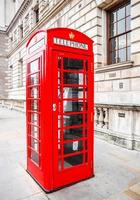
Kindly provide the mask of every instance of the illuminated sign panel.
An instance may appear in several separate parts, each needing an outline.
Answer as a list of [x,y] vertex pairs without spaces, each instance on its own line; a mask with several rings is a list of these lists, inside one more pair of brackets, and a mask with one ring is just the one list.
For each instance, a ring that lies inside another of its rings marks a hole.
[[75,48],[86,50],[88,50],[88,45],[83,43],[73,41],[60,38],[56,38],[55,36],[54,40],[54,44],[62,45]]

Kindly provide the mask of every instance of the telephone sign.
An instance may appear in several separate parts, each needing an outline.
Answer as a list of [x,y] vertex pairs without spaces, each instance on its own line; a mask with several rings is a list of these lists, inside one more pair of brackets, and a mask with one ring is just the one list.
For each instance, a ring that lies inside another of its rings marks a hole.
[[94,107],[93,97],[93,44],[92,40],[82,33],[68,28],[54,28],[52,29],[39,31],[32,35],[27,44],[27,65],[26,90],[27,142],[27,171],[39,184],[45,191],[49,192],[79,181],[92,177],[94,173],[93,144],[94,146],[93,125],[93,105]]
[[66,46],[76,48],[88,50],[88,45],[83,43],[73,41],[67,40],[60,38],[54,38],[54,44],[57,44]]

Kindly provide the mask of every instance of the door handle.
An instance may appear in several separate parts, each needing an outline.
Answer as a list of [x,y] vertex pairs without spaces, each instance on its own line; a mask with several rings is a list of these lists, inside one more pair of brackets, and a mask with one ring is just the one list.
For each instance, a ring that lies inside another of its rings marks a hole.
[[55,103],[53,103],[53,111],[56,111],[57,107]]

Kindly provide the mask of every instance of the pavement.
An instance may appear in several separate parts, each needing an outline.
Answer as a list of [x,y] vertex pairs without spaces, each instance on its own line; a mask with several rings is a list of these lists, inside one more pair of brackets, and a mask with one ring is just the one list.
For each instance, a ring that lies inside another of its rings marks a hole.
[[25,118],[25,114],[18,112],[9,110],[5,108],[0,108],[0,200],[76,200],[140,200],[140,152],[128,150],[108,143],[102,140],[95,138],[95,177],[89,179],[49,194],[46,194],[30,176],[26,171],[26,149]]

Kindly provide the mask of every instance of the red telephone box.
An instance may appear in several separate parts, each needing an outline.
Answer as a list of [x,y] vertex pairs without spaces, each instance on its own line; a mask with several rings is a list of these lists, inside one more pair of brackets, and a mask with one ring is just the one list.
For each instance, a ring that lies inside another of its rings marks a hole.
[[93,176],[93,163],[93,96],[93,44],[92,40],[82,33],[68,28],[55,28],[45,31],[38,31],[30,38],[27,44],[27,66],[26,103],[27,129],[27,171],[41,186],[46,191],[51,191]]

